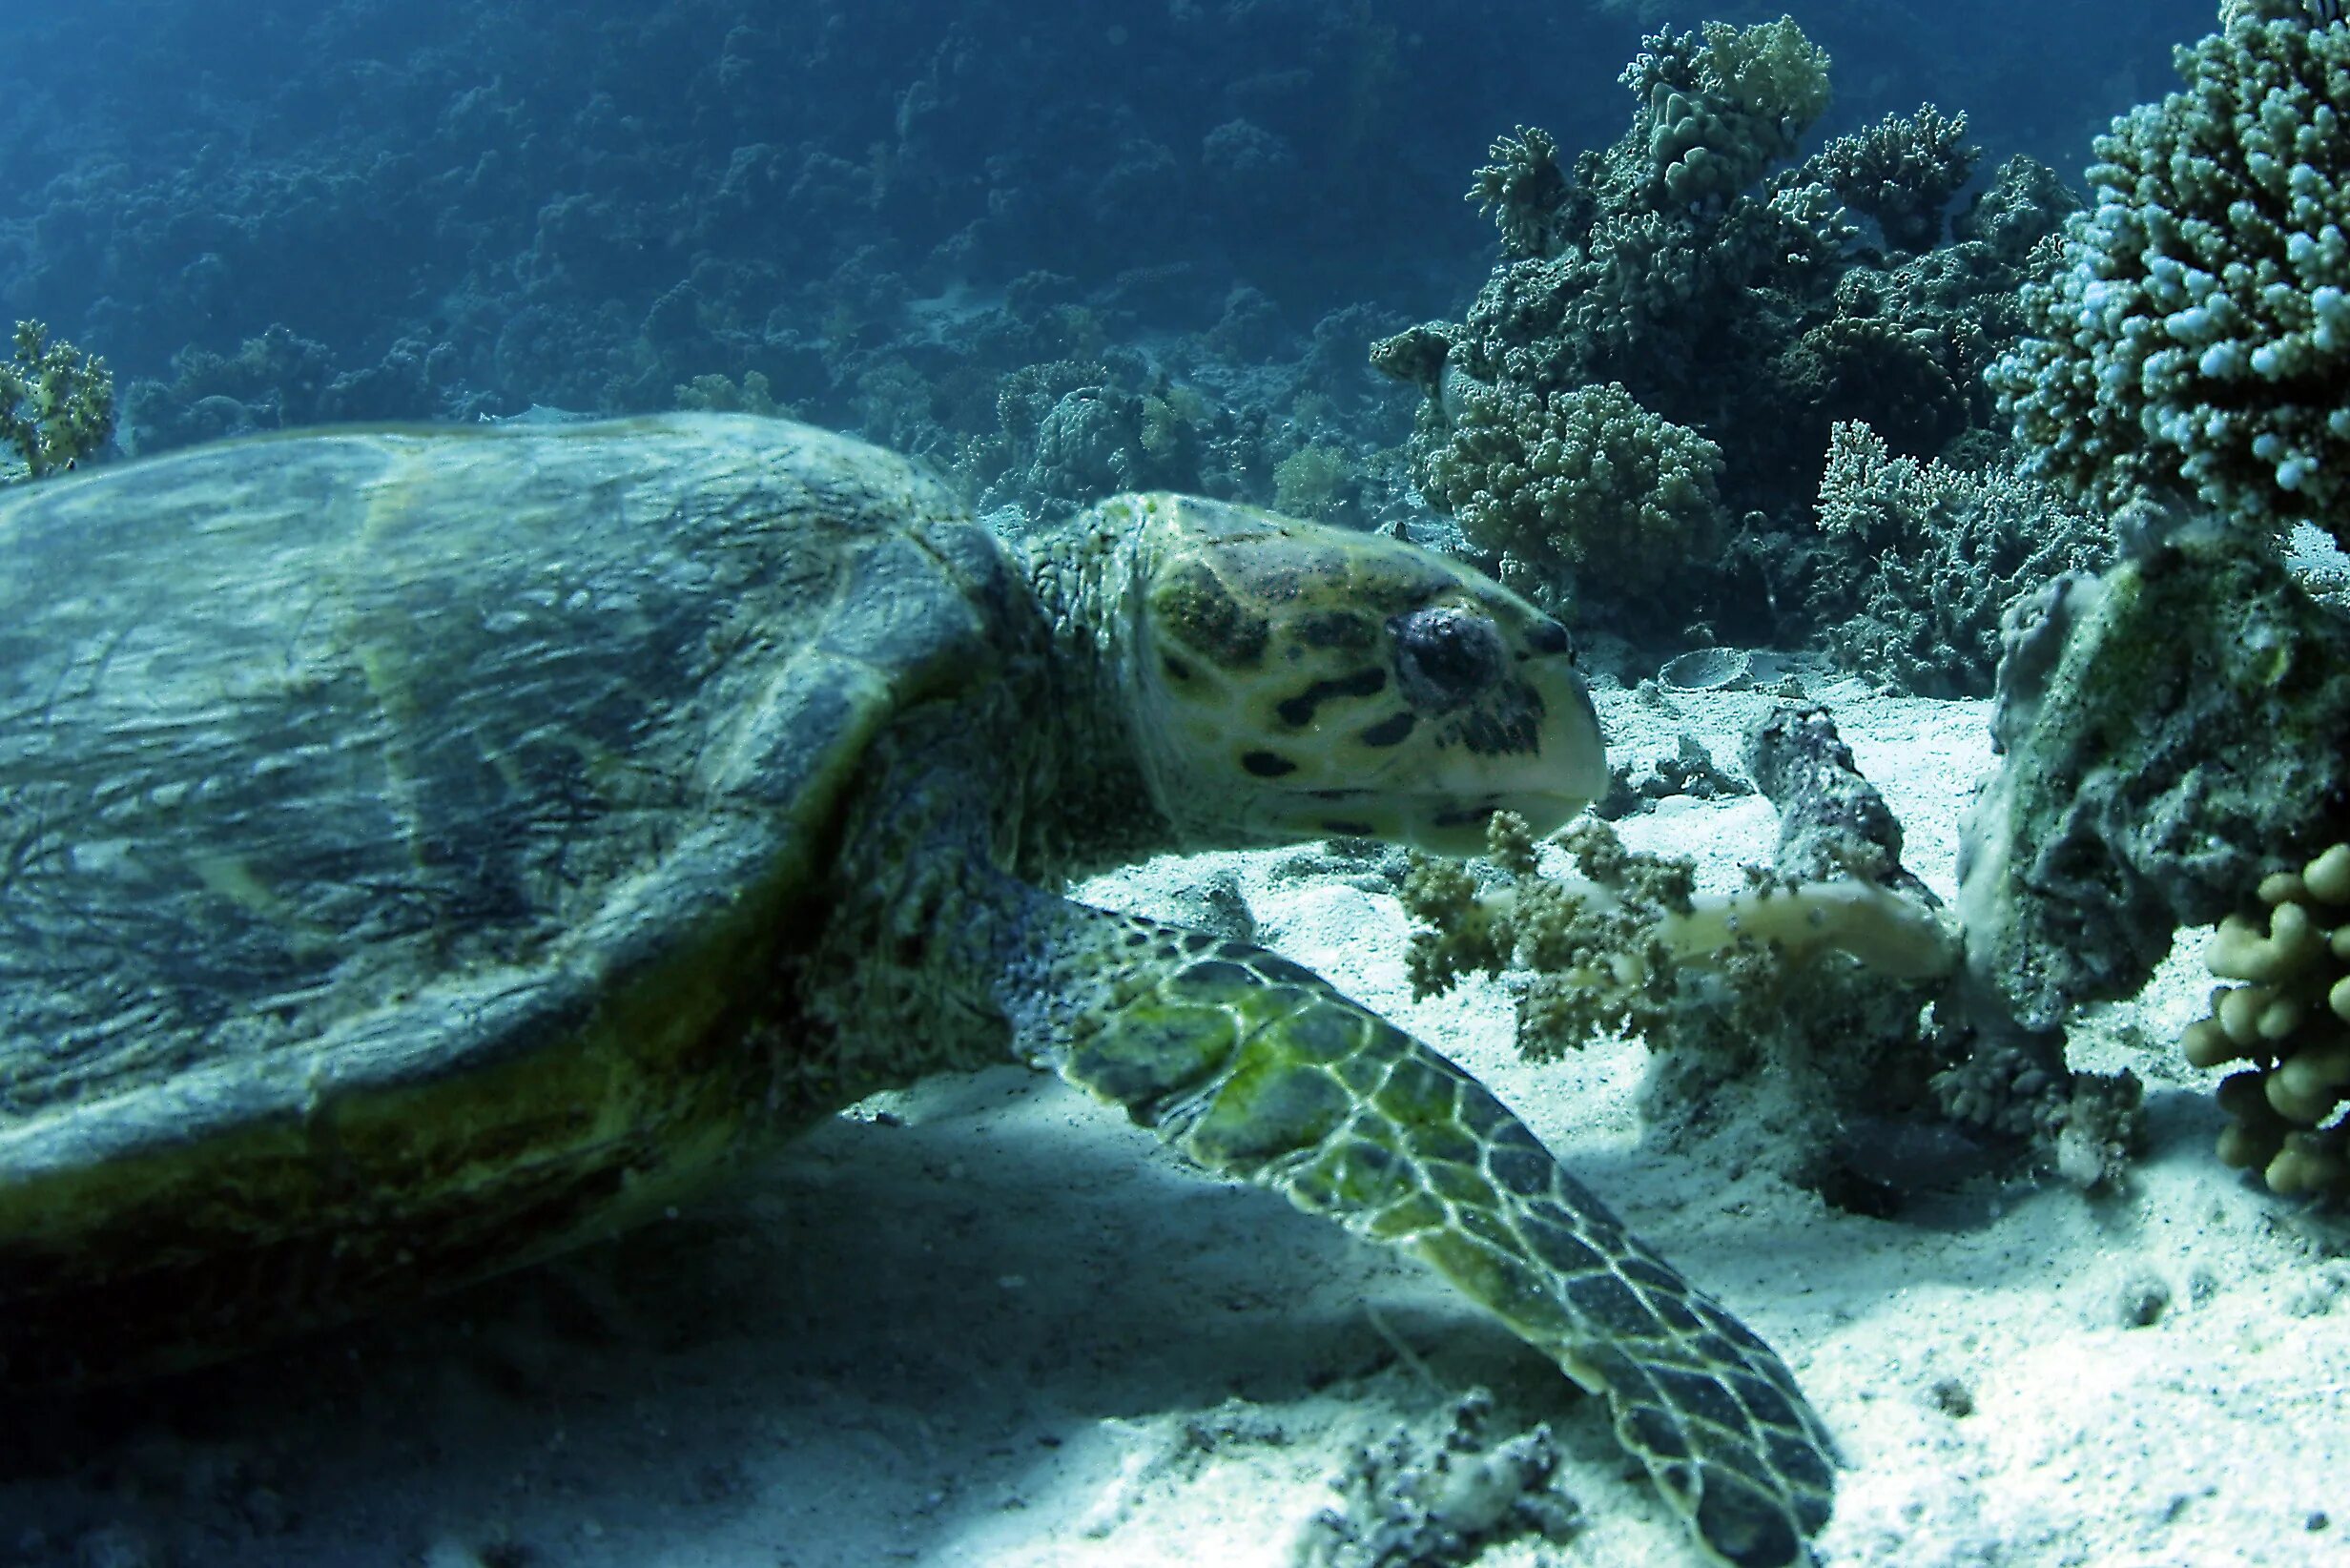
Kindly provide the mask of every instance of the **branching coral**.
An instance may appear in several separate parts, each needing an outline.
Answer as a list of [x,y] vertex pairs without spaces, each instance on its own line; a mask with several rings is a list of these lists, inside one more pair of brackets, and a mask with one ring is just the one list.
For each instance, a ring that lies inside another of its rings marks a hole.
[[1715,486],[1721,452],[1709,440],[1641,408],[1620,384],[1594,385],[1547,395],[1512,385],[1492,386],[1463,378],[1456,381],[1451,438],[1426,447],[1414,475],[1425,496],[1455,516],[1472,545],[1495,556],[1508,553],[1554,582],[1568,571],[1587,571],[1616,591],[1642,592],[1670,578],[1687,559],[1703,551],[1721,525]]
[[2350,544],[2350,29],[2336,7],[2268,3],[2231,6],[2223,30],[2174,56],[2186,89],[2122,117],[2097,141],[2091,209],[2069,223],[2063,272],[2024,297],[2030,334],[1992,369],[1993,383],[2035,465],[2104,505],[2145,487],[2189,490],[2220,513],[2270,531],[2307,518]]
[[1488,154],[1494,161],[1476,170],[1467,197],[1496,222],[1505,255],[1518,258],[1547,255],[1554,238],[1556,220],[1574,190],[1557,158],[1557,144],[1549,132],[1520,125],[1514,134],[1495,138]]
[[2078,196],[2068,188],[2052,169],[2022,154],[2006,159],[1964,213],[1952,221],[1953,234],[1961,240],[1985,243],[1998,259],[2010,265],[2023,265],[2034,247],[2059,234],[2064,219],[2081,207]]
[[50,342],[44,323],[21,320],[15,327],[13,358],[0,364],[0,441],[14,448],[23,464],[22,477],[37,480],[99,451],[112,439],[114,425],[113,382],[103,359],[83,354],[68,341]]
[[1106,365],[1082,360],[1032,363],[1002,377],[997,395],[998,433],[966,440],[955,464],[986,509],[1014,505],[1061,508],[1119,490],[1157,487],[1201,489],[1201,423],[1207,418],[1206,402],[1189,388],[1166,384],[1140,394],[1123,388]]
[[2100,515],[2064,502],[2051,487],[2004,465],[1972,472],[1896,455],[1866,422],[1839,422],[1833,428],[1816,505],[1821,546],[1813,560],[1812,608],[1827,624],[1831,650],[1844,667],[1900,691],[1939,697],[1989,695],[2001,649],[2000,614],[2015,597],[2062,572],[2098,565],[2112,548],[2111,529]]
[[2086,1190],[2113,1185],[2146,1144],[2142,1081],[2127,1069],[2113,1074],[2072,1072],[2059,1060],[2051,1042],[2021,1040],[1981,1044],[1931,1080],[1934,1098],[1948,1121],[1973,1132],[2026,1143],[2064,1179]]
[[[1908,241],[1929,240],[1973,154],[1961,143],[1965,119],[1926,109],[1794,168],[1771,172],[1827,102],[1827,57],[1784,18],[1763,26],[1652,33],[1621,78],[1637,104],[1623,135],[1564,167],[1555,139],[1527,126],[1496,141],[1470,194],[1497,223],[1505,255],[1459,322],[1430,322],[1374,344],[1373,364],[1427,396],[1411,446],[1423,498],[1529,567],[1530,588],[1557,598],[1583,589],[1579,610],[1635,635],[1677,635],[1697,620],[1729,640],[1762,642],[1806,637],[1802,527],[1832,422],[1866,415],[1903,449],[1930,454],[1992,414],[1979,373],[2021,328],[2011,304],[2031,237],[2058,199],[2019,176],[1983,217],[1998,236],[1926,251],[1886,267],[1858,247],[1862,225],[1837,183]],[[1531,488],[1530,454],[1598,406],[1597,388],[1662,421],[1687,479],[1634,529],[1603,526],[1633,489],[1614,471]],[[1703,512],[1743,525],[1710,550],[1636,548],[1686,536]],[[1567,530],[1563,547],[1534,550],[1545,511]],[[1599,537],[1623,542],[1612,555],[1584,546]]]
[[1781,706],[1748,732],[1744,764],[1780,812],[1781,835],[1770,869],[1749,868],[1743,888],[1700,893],[1690,863],[1629,851],[1605,825],[1586,817],[1557,836],[1574,873],[1560,876],[1514,817],[1495,816],[1488,843],[1499,878],[1480,889],[1475,873],[1454,862],[1417,861],[1405,880],[1405,910],[1426,925],[1409,949],[1410,976],[1422,995],[1443,990],[1472,972],[1504,976],[1516,998],[1516,1045],[1531,1060],[1549,1060],[1608,1033],[1639,1036],[1651,1049],[1646,1109],[1667,1123],[1711,1117],[1721,1087],[1736,1082],[1768,1138],[1750,1153],[1840,1201],[1859,1192],[1894,1202],[1886,1148],[1931,1136],[1933,1055],[1920,1028],[1925,1002],[1955,974],[1959,945],[1931,895],[1902,867],[1900,824],[1856,768],[1824,710]]
[[1967,115],[1945,116],[1932,104],[1923,104],[1914,115],[1889,115],[1862,131],[1833,139],[1808,161],[1807,168],[1831,188],[1845,204],[1876,220],[1888,247],[1905,253],[1926,250],[1939,241],[1944,211],[1971,175],[1980,149],[1965,141]]
[[2322,23],[2342,21],[2345,15],[2344,0],[2221,0],[2220,16],[2223,27],[2237,21],[2286,20],[2305,20]]
[[1274,503],[1278,509],[1292,516],[1329,521],[1338,520],[1348,506],[1351,492],[1360,488],[1359,467],[1345,451],[1333,445],[1309,444],[1287,455],[1274,466]]
[[793,410],[775,402],[768,377],[757,370],[747,371],[739,384],[723,374],[703,374],[672,388],[677,407],[684,409],[703,409],[721,412],[743,412],[764,417],[788,418]]
[[1779,200],[1745,194],[1771,161],[1786,155],[1827,101],[1827,58],[1785,19],[1743,30],[1714,22],[1696,33],[1653,33],[1620,78],[1639,104],[1624,134],[1606,151],[1581,153],[1562,171],[1555,138],[1528,126],[1496,140],[1468,196],[1492,216],[1503,238],[1505,299],[1480,299],[1464,335],[1466,372],[1487,382],[1502,378],[1501,356],[1514,347],[1539,343],[1539,376],[1530,364],[1513,378],[1563,385],[1624,379],[1628,362],[1678,330],[1692,343],[1707,340],[1713,314],[1760,275],[1841,239],[1847,230],[1824,186]]
[[1786,401],[1811,420],[1831,424],[1836,417],[1865,413],[1908,451],[1934,452],[1965,427],[1968,412],[1965,396],[1946,361],[1945,345],[1930,330],[1908,330],[1893,318],[1839,315],[1804,333],[1779,359],[1775,367]]
[[2211,1015],[2190,1026],[2183,1043],[2188,1060],[2199,1068],[2245,1064],[2220,1083],[2218,1099],[2233,1120],[2219,1141],[2219,1156],[2231,1166],[2260,1168],[2269,1186],[2281,1193],[2350,1197],[2350,843],[2335,843],[2299,871],[2273,874],[2259,883],[2260,921],[2232,914],[2221,921],[2204,955],[2214,975],[2239,983],[2214,990]]
[[1719,204],[1741,193],[1773,161],[1792,154],[1802,134],[1825,109],[1829,98],[1828,55],[1804,37],[1790,16],[1743,30],[1722,21],[1706,22],[1700,33],[1652,35],[1621,79],[1644,101],[1648,172],[1654,195],[1681,206]]
[[1494,818],[1487,850],[1508,885],[1480,894],[1472,873],[1456,862],[1416,858],[1402,894],[1405,909],[1428,927],[1412,939],[1408,963],[1415,993],[1439,994],[1472,972],[1530,971],[1517,1014],[1517,1047],[1532,1060],[1552,1060],[1601,1032],[1651,1033],[1670,1025],[1680,1006],[1676,988],[1685,970],[1735,976],[1759,960],[1773,970],[1839,951],[1889,979],[1924,979],[1947,973],[1956,958],[1951,939],[1938,918],[1919,902],[1860,877],[1796,881],[1759,871],[1741,892],[1697,895],[1690,863],[1629,852],[1604,824],[1586,818],[1558,836],[1582,878],[1572,882],[1540,873],[1536,846],[1523,821],[1504,812]]

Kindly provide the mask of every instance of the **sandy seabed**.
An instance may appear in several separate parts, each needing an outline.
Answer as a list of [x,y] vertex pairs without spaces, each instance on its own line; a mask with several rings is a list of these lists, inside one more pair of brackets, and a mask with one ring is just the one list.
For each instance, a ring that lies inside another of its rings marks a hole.
[[[1010,1066],[885,1097],[807,1137],[710,1205],[568,1261],[484,1286],[432,1309],[135,1393],[0,1410],[0,1568],[196,1568],[254,1564],[519,1568],[856,1568],[879,1564],[1084,1568],[1286,1564],[1355,1450],[1402,1427],[1435,1433],[1464,1388],[1492,1389],[1500,1432],[1548,1422],[1585,1527],[1563,1546],[1525,1538],[1488,1550],[1481,1564],[1655,1565],[1698,1560],[1675,1518],[1612,1438],[1602,1407],[1409,1262],[1358,1244],[1266,1193],[1200,1180],[1115,1113],[1051,1080]],[[2215,1162],[2211,1077],[2186,1067],[2172,1045],[2207,988],[2189,954],[2077,1035],[2076,1063],[2146,1080],[2151,1147],[2122,1193],[2089,1198],[2060,1184],[1975,1182],[1881,1220],[1836,1210],[1749,1159],[1763,1112],[1727,1090],[1711,1128],[1673,1143],[1639,1119],[1644,1047],[1608,1042],[1544,1067],[1515,1059],[1507,993],[1492,982],[1414,1003],[1403,972],[1408,924],[1377,879],[1333,877],[1310,851],[1162,859],[1089,885],[1085,897],[1147,914],[1180,915],[1211,881],[1238,890],[1265,943],[1316,969],[1482,1076],[1634,1228],[1780,1349],[1837,1434],[1849,1461],[1822,1560],[1851,1565],[2332,1564],[2350,1560],[2350,1227],[2273,1198]],[[1908,831],[1908,866],[1948,896],[1961,810],[1989,761],[1984,704],[1884,699],[1834,682],[1814,687]],[[1634,847],[1693,856],[1715,886],[1771,855],[1772,811],[1756,795],[1711,803],[1678,797],[1618,826]],[[1732,767],[1758,695],[1675,695],[1676,717],[1613,691],[1599,699],[1618,757],[1663,753],[1686,730]]]

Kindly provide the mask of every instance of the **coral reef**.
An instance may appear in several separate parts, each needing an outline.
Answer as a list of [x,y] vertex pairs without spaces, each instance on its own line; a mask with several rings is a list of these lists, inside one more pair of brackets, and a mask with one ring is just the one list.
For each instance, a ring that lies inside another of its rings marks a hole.
[[[231,42],[193,12],[101,0],[71,26],[38,11],[40,91],[10,99],[0,134],[21,175],[0,224],[8,311],[105,349],[121,381],[124,447],[148,452],[221,434],[326,419],[475,420],[544,405],[597,414],[664,408],[703,377],[764,378],[774,404],[945,464],[996,434],[994,382],[1028,363],[1112,360],[1117,390],[1149,399],[1162,376],[1199,388],[1218,416],[1167,469],[1269,503],[1278,461],[1306,445],[1348,452],[1363,473],[1339,514],[1371,526],[1406,524],[1422,508],[1371,454],[1404,440],[1409,404],[1366,389],[1354,311],[1391,326],[1433,277],[1483,271],[1475,225],[1458,221],[1456,150],[1492,137],[1497,103],[1559,104],[1549,155],[1560,242],[1599,238],[1590,315],[1620,323],[1619,359],[1560,384],[1621,381],[1640,403],[1724,446],[1726,511],[1798,526],[1829,418],[1883,411],[1843,402],[1804,416],[1811,451],[1743,450],[1767,421],[1729,419],[1785,339],[1816,324],[1810,289],[1847,260],[1855,227],[1826,185],[1762,173],[1725,197],[1676,201],[1796,142],[1824,88],[1819,51],[1761,5],[1713,14],[1766,26],[1659,35],[1619,114],[1607,80],[1640,46],[1630,16],[1509,2],[1433,28],[1404,0],[1132,7],[1084,0],[1055,29],[1009,0],[914,0],[889,13],[833,0],[779,10],[740,0],[576,0],[550,31],[546,5],[418,9],[396,0],[342,0],[303,31],[275,21]],[[1929,55],[1985,79],[2051,66],[2024,38],[1848,5],[1822,17],[1871,82]],[[1618,176],[1575,185],[1573,149],[1602,144],[1637,117]],[[1022,488],[1007,467],[999,495],[1036,514],[1068,502]],[[1749,574],[1720,596],[1732,612],[1757,596]],[[299,351],[246,357],[243,345],[276,336]],[[2006,105],[2028,125],[2058,93]]]
[[1927,893],[1900,865],[1900,830],[1818,709],[1779,709],[1749,734],[1747,767],[1782,812],[1782,839],[1771,869],[1750,868],[1746,887],[1728,893],[1698,893],[1689,863],[1629,851],[1602,822],[1585,817],[1556,836],[1571,870],[1550,867],[1518,820],[1499,814],[1488,834],[1496,884],[1482,890],[1473,869],[1416,857],[1400,897],[1419,927],[1407,959],[1415,992],[1439,993],[1471,972],[1508,976],[1516,996],[1516,1046],[1531,1060],[1552,1060],[1603,1033],[1642,1037],[1652,1048],[1651,1111],[1674,1121],[1700,1114],[1721,1083],[1736,1079],[1770,1098],[1771,1147],[1754,1157],[1782,1163],[1795,1179],[1839,1192],[1853,1185],[1845,1135],[1849,1126],[1913,1117],[1928,1106],[1932,1061],[1919,1030],[1922,1006],[1958,963],[1957,940]]
[[1809,168],[1849,208],[1874,219],[1887,247],[1911,254],[1931,248],[1941,239],[1944,210],[1970,178],[1980,150],[1965,141],[1967,115],[1947,116],[1928,103],[1910,115],[1889,115],[1864,130],[1832,139],[1812,159]]
[[2219,1156],[2230,1166],[2258,1168],[2271,1188],[2280,1193],[2350,1198],[2350,1121],[2341,1114],[2350,1094],[2350,842],[2336,842],[2297,872],[2273,873],[2257,885],[2260,919],[2233,913],[2221,921],[2204,955],[2214,975],[2238,983],[2215,989],[2210,1016],[2191,1025],[2183,1042],[2188,1060],[2199,1068],[2243,1065],[2220,1083],[2217,1099],[2232,1119],[2219,1143]]
[[2091,208],[2069,222],[2061,271],[2024,294],[2030,334],[1993,367],[1992,380],[2035,469],[2109,506],[2145,489],[2190,492],[2209,507],[2257,530],[2278,532],[2305,518],[2350,544],[2350,30],[2335,7],[2267,3],[2231,6],[2222,30],[2175,56],[2185,89],[2120,118],[2096,143]]
[[2023,1037],[1972,1042],[1963,1056],[1933,1077],[1930,1085],[1936,1105],[1950,1124],[2028,1148],[2064,1180],[2084,1190],[2110,1188],[2119,1182],[2131,1160],[2144,1150],[2143,1082],[2127,1069],[2113,1074],[2075,1073],[2063,1063],[2057,1042]]
[[12,358],[0,363],[0,444],[13,449],[22,471],[12,474],[0,466],[0,484],[15,478],[38,480],[101,451],[113,438],[114,423],[113,381],[103,359],[84,354],[68,341],[50,341],[44,323],[22,320],[15,324]]
[[[1630,126],[1612,146],[1563,161],[1556,138],[1532,126],[1497,139],[1468,194],[1496,223],[1503,258],[1459,322],[1430,321],[1374,344],[1373,365],[1424,393],[1412,444],[1413,476],[1431,505],[1454,514],[1474,545],[1509,554],[1556,605],[1585,589],[1576,609],[1631,635],[1678,637],[1694,622],[1733,642],[1795,643],[1852,607],[1806,603],[1807,558],[1817,540],[1803,526],[1833,423],[1865,415],[1902,452],[1927,456],[1987,425],[1995,411],[1977,376],[2022,325],[2008,298],[2058,197],[2027,162],[2005,169],[1964,237],[1941,245],[1944,213],[1973,167],[1964,121],[1927,107],[1831,143],[1802,165],[1771,174],[1827,103],[1827,57],[1786,20],[1652,34],[1620,79],[1637,102]],[[1668,453],[1664,464],[1556,463],[1537,476],[1535,461],[1596,388],[1605,388],[1608,423]],[[1607,529],[1612,552],[1594,549],[1593,524],[1644,504],[1641,527]],[[1862,247],[1862,214],[1886,233],[1895,259]],[[1661,508],[1639,486],[1674,481]]]
[[1825,628],[1828,647],[1841,666],[1895,691],[1935,698],[1989,695],[2001,649],[2000,615],[2009,602],[2060,573],[2097,566],[2110,556],[2113,542],[2106,520],[2005,463],[1971,471],[1896,455],[1865,422],[1839,422],[1833,428],[1816,505],[1822,547],[1813,553],[1805,603]]
[[[1428,254],[1392,243],[1398,228],[1434,235],[1453,211],[1446,154],[1489,131],[1487,104],[1556,85],[1556,63],[1585,19],[1519,9],[1466,28],[1424,28],[1402,4],[1130,8],[1088,0],[1052,30],[1008,0],[917,0],[888,14],[831,0],[781,11],[737,0],[652,6],[588,0],[563,9],[555,38],[543,5],[419,11],[394,0],[348,0],[300,37],[274,23],[234,51],[194,16],[104,4],[46,50],[41,93],[12,99],[0,134],[23,174],[0,228],[8,305],[108,348],[127,393],[188,349],[228,360],[277,325],[320,350],[317,384],[365,383],[347,417],[461,419],[545,404],[600,413],[662,408],[697,377],[765,375],[774,400],[818,421],[950,458],[959,438],[987,435],[991,409],[972,382],[1145,338],[1190,356],[1228,298],[1240,300],[1222,342],[1290,355],[1303,329],[1346,301],[1418,287]],[[239,396],[255,428],[303,398],[248,383]],[[202,417],[135,433],[148,451],[214,430]],[[1413,84],[1474,78],[1479,94],[1428,94]],[[940,394],[914,404],[890,365]],[[63,104],[87,135],[57,134]],[[361,88],[381,113],[347,113]]]
[[184,348],[172,359],[172,380],[143,379],[132,382],[125,397],[126,443],[134,452],[150,453],[199,442],[319,423],[437,416],[457,422],[481,416],[486,409],[457,392],[455,354],[446,345],[415,340],[396,344],[376,364],[358,371],[337,371],[327,345],[275,323],[226,357],[198,347]]
[[1447,440],[1421,448],[1413,474],[1430,502],[1453,514],[1472,546],[1491,558],[1509,557],[1534,569],[1536,583],[1552,588],[1586,574],[1611,592],[1641,593],[1668,581],[1709,548],[1724,527],[1714,483],[1721,461],[1714,444],[1640,407],[1620,384],[1593,385],[1552,392],[1463,381],[1456,402],[1447,402],[1453,424]]
[[1343,521],[1357,482],[1353,464],[1345,452],[1330,445],[1309,444],[1293,451],[1274,465],[1274,503],[1278,509],[1290,515],[1334,522]]
[[1790,16],[1743,30],[1722,21],[1706,21],[1697,34],[1653,34],[1622,80],[1646,104],[1649,197],[1689,206],[1726,202],[1757,178],[1769,164],[1792,154],[1803,132],[1825,111],[1829,97],[1828,56],[1803,34]]
[[1608,827],[1587,819],[1556,836],[1578,875],[1573,880],[1545,872],[1524,823],[1506,812],[1495,816],[1487,853],[1509,885],[1481,893],[1473,872],[1455,862],[1416,858],[1403,887],[1404,907],[1423,927],[1411,944],[1410,972],[1416,994],[1441,994],[1469,973],[1532,972],[1518,1009],[1517,1045],[1530,1060],[1555,1060],[1600,1032],[1650,1033],[1673,1025],[1681,1005],[1676,984],[1695,968],[1734,975],[1739,959],[1766,952],[1776,961],[1802,962],[1834,951],[1857,958],[1882,976],[1917,979],[1947,973],[1955,954],[1948,934],[1929,911],[1882,885],[1849,877],[1806,882],[1757,872],[1746,889],[1727,894],[1697,895],[1688,863],[1627,851]]

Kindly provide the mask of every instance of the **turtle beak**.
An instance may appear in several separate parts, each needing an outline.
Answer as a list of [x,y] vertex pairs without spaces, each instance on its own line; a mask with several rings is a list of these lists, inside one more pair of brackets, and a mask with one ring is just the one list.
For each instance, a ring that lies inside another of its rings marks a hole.
[[1553,831],[1605,795],[1610,784],[1610,772],[1599,720],[1588,691],[1569,661],[1561,657],[1554,666],[1532,674],[1550,718],[1545,727],[1546,786],[1523,806],[1512,806],[1538,835]]

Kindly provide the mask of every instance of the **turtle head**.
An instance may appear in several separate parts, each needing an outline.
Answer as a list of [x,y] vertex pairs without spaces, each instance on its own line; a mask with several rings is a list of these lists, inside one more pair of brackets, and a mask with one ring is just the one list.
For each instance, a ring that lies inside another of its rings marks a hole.
[[1187,845],[1240,845],[1363,834],[1457,856],[1482,850],[1487,820],[1500,809],[1517,813],[1540,833],[1562,822],[1603,793],[1609,778],[1598,726],[1562,626],[1474,569],[1402,542],[1290,519],[1253,508],[1170,495],[1119,497],[1102,506],[1103,527],[1130,530],[1122,681],[1144,775]]

